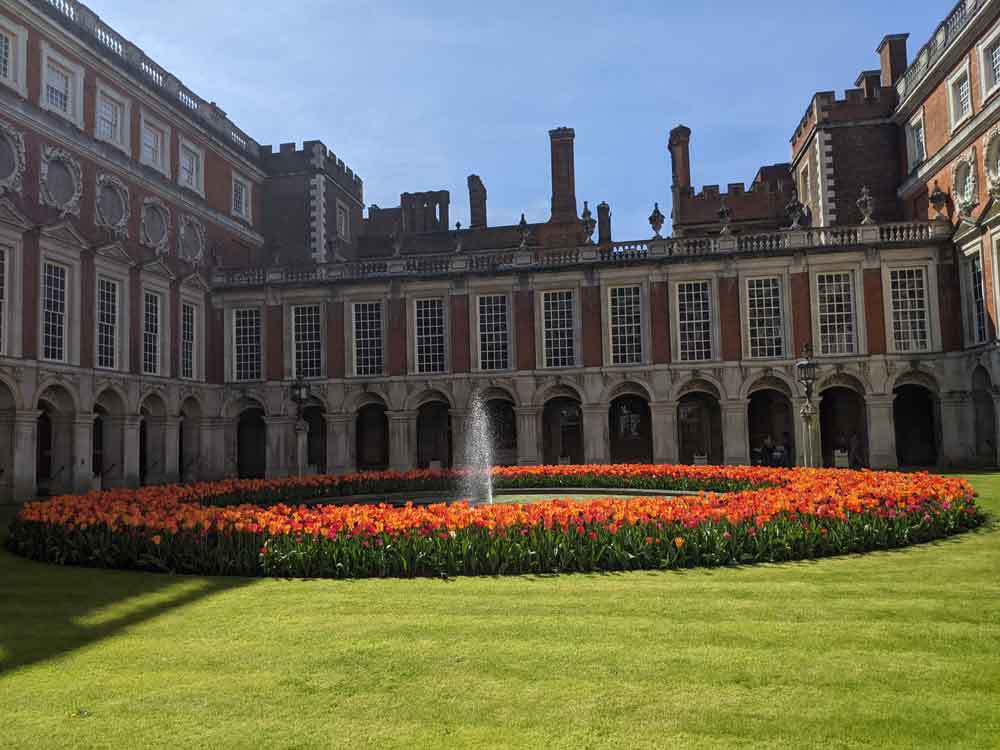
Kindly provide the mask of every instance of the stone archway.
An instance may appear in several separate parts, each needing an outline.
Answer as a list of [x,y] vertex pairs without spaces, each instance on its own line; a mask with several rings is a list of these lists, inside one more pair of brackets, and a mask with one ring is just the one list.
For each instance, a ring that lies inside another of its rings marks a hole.
[[636,463],[645,464],[652,463],[653,450],[652,443],[652,424],[650,407],[647,401],[640,396],[632,394],[624,394],[612,400],[609,407],[610,458],[612,463]]
[[824,466],[833,466],[860,468],[868,465],[867,409],[864,397],[856,389],[843,385],[830,386],[821,392],[819,405],[821,446]]
[[189,397],[181,404],[180,415],[180,423],[178,431],[178,443],[179,481],[183,483],[197,479],[203,476],[201,443],[201,433],[202,411],[200,404],[194,397]]
[[385,470],[389,463],[389,429],[385,403],[381,402],[369,402],[358,409],[355,420],[356,450],[356,466],[359,471],[370,470]]
[[267,476],[267,428],[264,409],[258,406],[248,406],[241,411],[237,419],[236,438],[237,474],[240,479],[261,479]]
[[724,463],[721,405],[718,398],[713,394],[701,391],[687,392],[678,400],[677,417],[679,460],[681,464],[694,464],[705,463],[719,466]]
[[36,428],[36,494],[42,496],[72,492],[74,479],[74,428],[75,404],[69,392],[62,385],[50,385],[38,398],[37,407],[39,411]]
[[926,386],[913,383],[907,383],[894,388],[893,410],[897,459],[899,467],[928,467],[937,465],[939,459],[940,433],[939,404],[936,395]]
[[425,402],[418,407],[416,419],[417,443],[417,467],[422,468],[449,468],[452,464],[452,438],[451,421],[449,405],[445,401],[434,400]]
[[972,394],[975,443],[975,462],[979,465],[988,466],[997,464],[996,430],[996,411],[993,393],[993,386],[992,381],[986,369],[980,365],[973,371],[972,386]]
[[125,457],[126,439],[125,431],[126,413],[125,402],[117,391],[109,388],[103,391],[96,400],[93,408],[94,416],[92,439],[92,465],[95,487],[106,488],[124,486],[126,475]]
[[748,432],[751,460],[754,465],[779,466],[791,466],[795,464],[794,415],[792,403],[788,395],[782,391],[769,387],[754,390],[750,395],[748,402]]
[[580,464],[584,463],[583,419],[580,401],[568,396],[558,396],[545,403],[542,416],[542,437],[543,459],[546,464]]
[[306,468],[308,474],[325,474],[327,470],[327,425],[323,406],[315,401],[311,401],[303,407],[302,418],[307,426],[306,455]]

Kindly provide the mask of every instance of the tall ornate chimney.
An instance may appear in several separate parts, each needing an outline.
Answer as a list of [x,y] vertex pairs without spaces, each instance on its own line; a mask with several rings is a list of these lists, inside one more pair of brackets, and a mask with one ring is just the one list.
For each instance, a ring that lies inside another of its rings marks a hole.
[[551,155],[552,193],[552,210],[550,223],[566,223],[578,221],[575,191],[574,143],[575,135],[573,128],[561,127],[549,131]]

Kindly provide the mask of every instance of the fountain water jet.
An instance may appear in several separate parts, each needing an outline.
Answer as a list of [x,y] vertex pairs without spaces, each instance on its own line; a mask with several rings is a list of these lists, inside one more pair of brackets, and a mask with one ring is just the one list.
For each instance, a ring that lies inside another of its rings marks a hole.
[[494,458],[493,453],[494,441],[493,428],[486,405],[480,393],[476,392],[473,396],[465,427],[465,457],[466,465],[463,479],[460,488],[461,495],[472,502],[493,503],[493,484],[492,471]]

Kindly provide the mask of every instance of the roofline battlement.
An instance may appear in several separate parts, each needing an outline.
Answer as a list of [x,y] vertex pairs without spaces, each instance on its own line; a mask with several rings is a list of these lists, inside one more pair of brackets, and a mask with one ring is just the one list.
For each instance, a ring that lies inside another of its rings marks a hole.
[[260,145],[261,162],[269,172],[282,171],[300,171],[308,169],[322,170],[338,184],[360,200],[363,194],[363,180],[340,158],[319,140],[303,141],[300,149],[295,142],[280,143],[276,152],[273,145]]
[[843,97],[838,99],[836,91],[821,91],[814,94],[790,140],[793,145],[815,125],[839,119],[837,114],[858,105],[873,108],[878,107],[881,111],[871,113],[871,116],[889,117],[895,109],[895,89],[890,86],[878,86],[871,90],[872,96],[862,88],[845,88]]

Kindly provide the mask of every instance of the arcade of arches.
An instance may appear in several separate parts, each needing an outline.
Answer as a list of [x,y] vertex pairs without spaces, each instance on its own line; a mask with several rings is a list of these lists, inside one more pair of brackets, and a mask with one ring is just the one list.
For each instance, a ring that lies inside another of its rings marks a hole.
[[[162,395],[154,390],[130,405],[122,391],[108,385],[82,404],[70,387],[58,381],[41,388],[27,409],[11,386],[0,379],[0,497],[19,497],[231,476],[253,478],[342,471],[449,467],[462,465],[466,414],[445,392],[428,391],[407,410],[392,410],[388,399],[371,392],[347,410],[332,413],[317,398],[301,404],[301,411],[272,416],[264,402],[246,397],[226,405],[219,418],[207,417],[202,402],[191,396],[179,399],[171,410]],[[798,412],[803,402],[784,382],[772,377],[759,380],[738,400],[721,398],[715,386],[699,381],[673,401],[654,401],[643,387],[624,384],[609,393],[603,403],[588,403],[578,391],[561,385],[536,404],[520,405],[511,395],[496,388],[484,393],[496,465],[551,463],[747,463],[780,466],[802,464],[808,439]],[[814,462],[829,466],[932,467],[960,464],[996,465],[998,390],[983,366],[972,371],[968,393],[941,392],[934,380],[917,371],[894,379],[890,395],[866,395],[865,386],[847,376],[831,378],[816,388],[817,425],[812,437]]]

